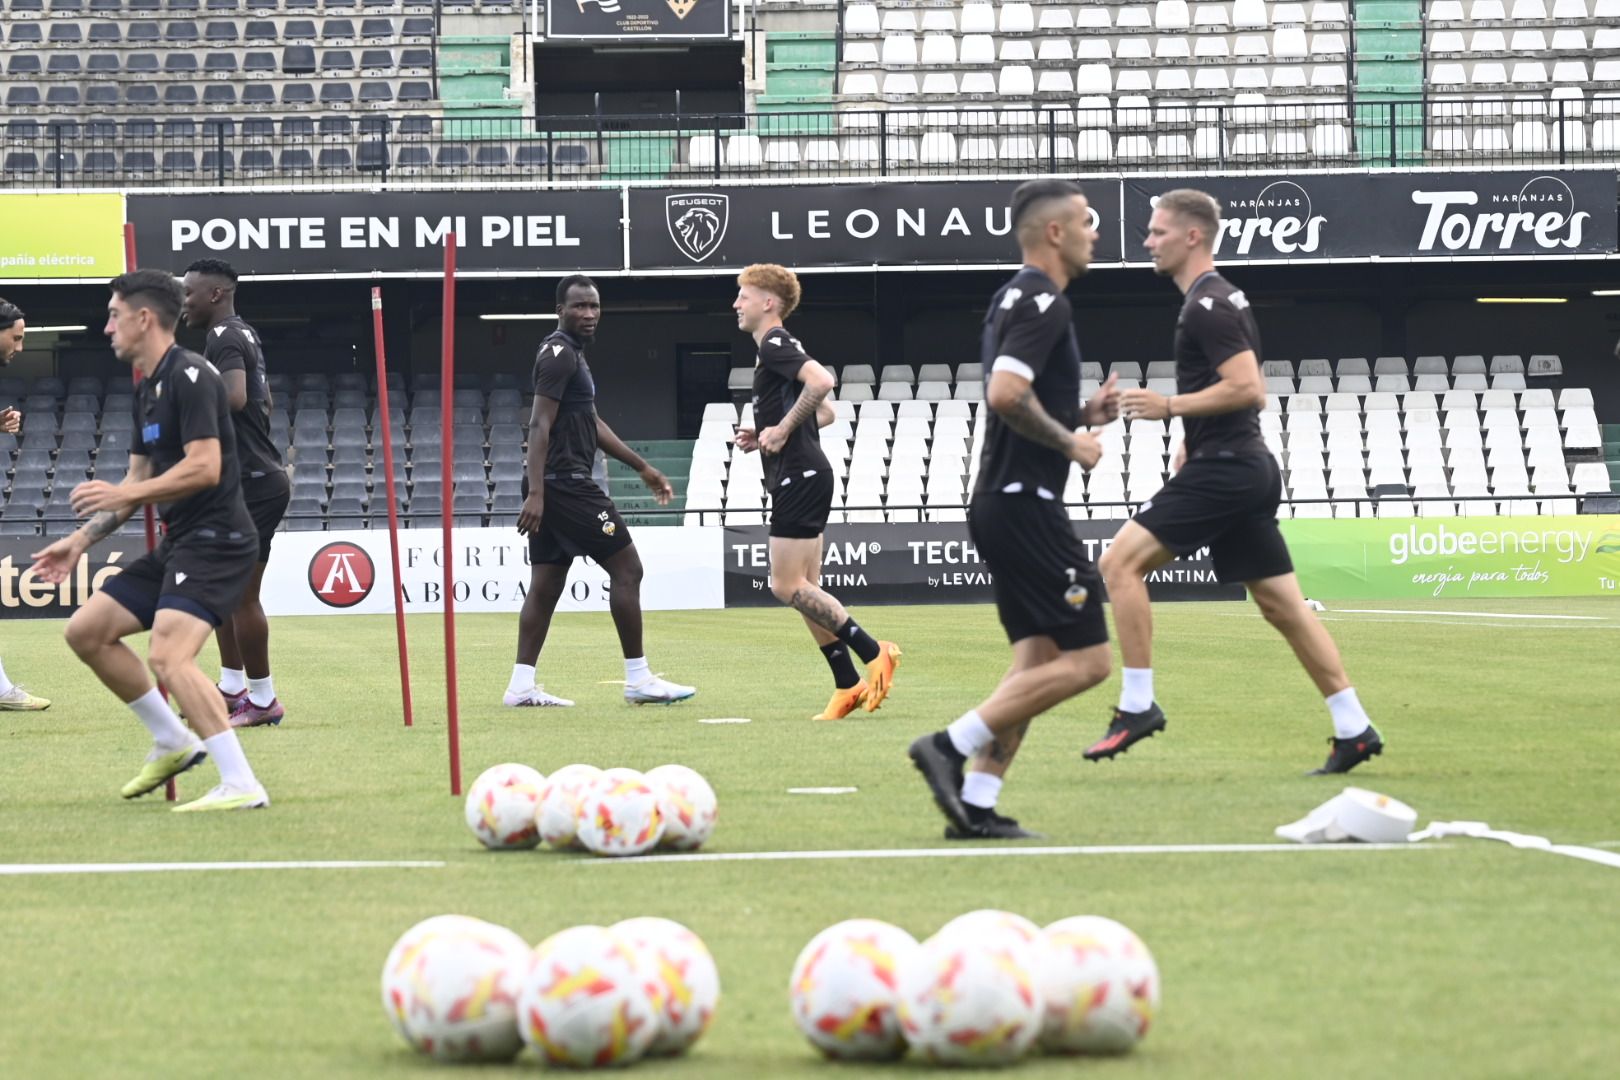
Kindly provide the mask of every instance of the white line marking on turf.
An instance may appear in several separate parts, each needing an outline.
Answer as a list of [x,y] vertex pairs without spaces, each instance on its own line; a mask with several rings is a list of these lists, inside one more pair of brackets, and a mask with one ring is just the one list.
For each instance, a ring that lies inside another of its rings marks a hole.
[[813,795],[838,795],[856,793],[859,789],[855,787],[801,787],[786,789],[788,794]]
[[0,864],[0,876],[14,876],[172,872],[263,870],[326,870],[443,868],[446,864],[441,861],[284,861],[280,862],[212,862],[37,864]]
[[1335,613],[1361,613],[1387,615],[1450,616],[1472,618],[1496,618],[1501,619],[1591,621],[1604,622],[1609,620],[1605,617],[1577,615],[1545,614],[1500,613],[1446,610],[1358,609],[1334,608]]
[[613,859],[577,860],[596,864],[619,863],[663,863],[942,858],[980,857],[1082,856],[1121,855],[1287,853],[1342,851],[1416,851],[1449,848],[1447,844],[1404,844],[1330,844],[1308,845],[1282,844],[1190,844],[1046,847],[981,847],[906,849],[709,853],[637,856]]
[[752,722],[750,718],[731,717],[733,718],[711,718],[701,719],[697,722],[704,724],[747,724]]

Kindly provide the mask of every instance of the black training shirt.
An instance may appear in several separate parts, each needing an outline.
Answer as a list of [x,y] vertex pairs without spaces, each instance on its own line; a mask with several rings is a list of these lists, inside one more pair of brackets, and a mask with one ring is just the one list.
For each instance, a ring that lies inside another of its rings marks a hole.
[[192,536],[207,539],[257,535],[255,527],[243,501],[235,435],[224,382],[211,364],[202,357],[175,344],[168,350],[154,372],[136,387],[133,401],[134,437],[130,453],[147,457],[152,477],[163,475],[185,457],[185,444],[200,439],[217,439],[220,444],[220,475],[218,483],[177,501],[156,506],[169,539],[178,541]]
[[[779,425],[796,404],[804,385],[797,378],[802,367],[812,359],[804,351],[801,343],[782,327],[775,327],[762,338],[757,354],[753,390],[753,414],[756,432]],[[796,478],[817,471],[830,471],[831,466],[820,446],[818,421],[812,416],[794,428],[780,454],[761,454],[766,489],[774,489],[782,477]]]
[[[994,295],[985,319],[981,339],[981,359],[986,387],[995,370],[1008,370],[1029,379],[1043,409],[1067,429],[1076,429],[1081,423],[1081,356],[1074,330],[1069,302],[1046,273],[1026,265]],[[988,419],[975,492],[1034,495],[1047,500],[1061,500],[1071,461],[1065,454],[1029,440],[1012,429],[998,414],[985,407]]]
[[240,316],[232,315],[210,329],[206,336],[205,357],[221,373],[232,370],[242,370],[245,375],[247,400],[243,408],[232,413],[242,479],[246,486],[269,475],[284,474],[281,453],[271,439],[269,425],[271,402],[261,344],[256,333]]
[[542,342],[534,365],[533,380],[535,394],[558,402],[558,414],[550,430],[544,479],[590,479],[598,444],[596,426],[595,385],[580,341],[559,328]]
[[[1257,365],[1261,362],[1260,338],[1251,308],[1245,294],[1213,270],[1198,278],[1187,292],[1176,326],[1174,349],[1178,394],[1191,394],[1220,382],[1218,367],[1243,351],[1252,351]],[[1260,427],[1258,409],[1249,408],[1214,416],[1184,417],[1184,440],[1189,458],[1268,454]]]

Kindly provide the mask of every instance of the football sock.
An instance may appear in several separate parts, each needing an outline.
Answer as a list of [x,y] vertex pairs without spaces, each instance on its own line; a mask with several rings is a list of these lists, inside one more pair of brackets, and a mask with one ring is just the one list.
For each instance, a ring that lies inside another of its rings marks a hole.
[[222,692],[233,695],[238,695],[247,690],[245,669],[231,669],[222,667],[217,685]]
[[196,740],[170,706],[166,699],[155,687],[127,704],[152,735],[158,747],[167,752],[179,750],[192,744]]
[[514,665],[507,692],[513,694],[518,694],[536,685],[536,666],[518,663]]
[[820,650],[824,656],[834,677],[837,689],[846,689],[856,686],[860,680],[846,646],[841,641],[820,646]]
[[994,734],[975,709],[966,713],[947,727],[947,735],[953,747],[965,757],[971,757],[981,749],[994,741]]
[[850,646],[860,658],[863,663],[870,663],[878,657],[880,650],[876,641],[853,621],[850,617],[836,632],[838,638]]
[[235,730],[227,730],[204,740],[204,745],[218,768],[222,783],[236,789],[248,789],[257,785],[257,781],[241,747]]
[[626,684],[633,687],[638,686],[647,681],[652,677],[648,663],[645,657],[626,658],[624,662]]
[[13,685],[5,673],[2,665],[0,665],[0,695],[8,693],[13,689]]
[[963,801],[969,805],[986,809],[995,808],[1003,782],[1002,778],[985,772],[974,771],[966,773],[961,796]]
[[1127,667],[1122,669],[1122,688],[1118,707],[1122,711],[1132,713],[1143,712],[1151,708],[1153,701],[1153,672],[1151,668],[1131,668]]
[[251,678],[247,680],[249,700],[253,705],[260,707],[266,707],[275,701],[276,697],[273,684],[273,678],[267,675],[263,679]]
[[1371,723],[1353,688],[1348,688],[1330,696],[1325,699],[1332,718],[1335,736],[1339,738],[1352,738],[1365,732]]

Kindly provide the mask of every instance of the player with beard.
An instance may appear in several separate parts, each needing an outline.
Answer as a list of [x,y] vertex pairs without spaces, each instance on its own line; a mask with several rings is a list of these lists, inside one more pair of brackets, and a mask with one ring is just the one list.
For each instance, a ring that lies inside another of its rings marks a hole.
[[[5,367],[22,352],[26,327],[24,312],[12,304],[0,298],[0,369]],[[0,711],[39,711],[49,708],[51,701],[31,694],[11,682],[0,665]],[[22,416],[13,406],[0,407],[0,433],[15,435],[20,431]]]

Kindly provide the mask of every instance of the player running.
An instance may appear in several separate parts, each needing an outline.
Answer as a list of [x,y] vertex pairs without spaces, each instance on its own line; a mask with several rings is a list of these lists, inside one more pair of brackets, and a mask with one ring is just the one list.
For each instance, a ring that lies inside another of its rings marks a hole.
[[1025,265],[993,298],[982,327],[981,356],[986,379],[987,430],[969,514],[971,538],[993,575],[997,611],[1013,649],[1013,665],[989,698],[941,731],[914,740],[908,752],[948,821],[947,839],[1014,839],[1035,836],[995,810],[1004,777],[1031,719],[1108,678],[1111,662],[1099,580],[1060,502],[1072,461],[1089,471],[1103,455],[1099,440],[1083,426],[1105,424],[1118,414],[1113,377],[1081,407],[1081,359],[1065,288],[1087,269],[1096,235],[1083,189],[1068,180],[1048,179],[1025,182],[1012,195],[1011,216]]
[[[224,381],[207,361],[175,344],[174,331],[182,305],[181,286],[168,271],[136,270],[113,279],[106,327],[115,355],[144,375],[133,397],[134,437],[126,478],[118,486],[92,479],[71,492],[75,512],[94,515],[85,526],[36,553],[32,573],[54,584],[66,579],[86,550],[118,529],[138,506],[155,505],[166,533],[159,546],[107,580],[69,620],[65,637],[77,655],[130,708],[153,736],[154,746],[139,773],[122,788],[124,798],[138,798],[213,755],[222,782],[203,797],[174,808],[179,812],[266,808],[270,803],[227,720],[223,698],[195,661],[211,633],[235,611],[257,560],[258,537],[242,498],[235,439]],[[147,667],[174,694],[196,734],[188,731],[152,682],[139,658],[121,639],[150,629]]]
[[598,415],[595,408],[596,387],[585,354],[601,318],[601,301],[595,284],[585,275],[570,275],[556,289],[559,327],[541,343],[533,374],[535,396],[529,430],[524,503],[518,518],[518,532],[529,537],[531,584],[520,615],[516,664],[503,699],[505,706],[571,706],[575,702],[546,692],[535,680],[537,662],[574,558],[584,556],[598,563],[610,578],[609,604],[625,660],[625,701],[634,704],[671,703],[692,697],[696,688],[665,681],[652,673],[644,654],[640,586],[644,570],[627,528],[612,501],[591,478],[597,446],[636,471],[660,504],[667,504],[675,492],[667,478],[624,444]]
[[[739,276],[739,293],[733,305],[740,329],[752,335],[758,348],[753,389],[754,428],[738,428],[736,449],[762,452],[765,483],[771,497],[770,549],[771,587],[775,598],[799,612],[832,671],[836,691],[816,720],[842,719],[859,706],[874,712],[889,694],[902,653],[893,642],[875,640],[857,624],[838,601],[820,588],[823,537],[835,489],[835,476],[815,432],[833,421],[834,412],[827,398],[836,383],[833,374],[807,354],[782,323],[798,306],[802,290],[794,272],[775,264],[749,265]],[[853,650],[867,667],[867,679],[860,678],[848,653]]]
[[[26,327],[24,313],[12,304],[0,298],[0,368],[4,368],[22,351]],[[51,701],[31,694],[11,682],[0,665],[0,711],[39,711],[49,708]],[[0,433],[15,434],[20,431],[22,414],[12,406],[0,407]]]
[[1246,296],[1215,270],[1212,247],[1221,222],[1219,203],[1203,192],[1183,188],[1159,196],[1145,243],[1159,274],[1172,278],[1185,297],[1176,328],[1177,395],[1169,397],[1142,388],[1122,392],[1121,409],[1128,419],[1155,420],[1184,416],[1184,440],[1174,459],[1171,479],[1124,524],[1100,560],[1119,634],[1124,671],[1120,702],[1105,737],[1084,753],[1090,761],[1110,758],[1167,725],[1153,692],[1151,609],[1144,575],[1178,557],[1209,546],[1218,581],[1243,583],[1269,623],[1281,632],[1325,699],[1335,729],[1327,762],[1312,774],[1344,773],[1383,751],[1384,743],[1352,689],[1333,639],[1305,604],[1276,515],[1281,496],[1281,474],[1262,437],[1258,417],[1266,402],[1258,328]]

